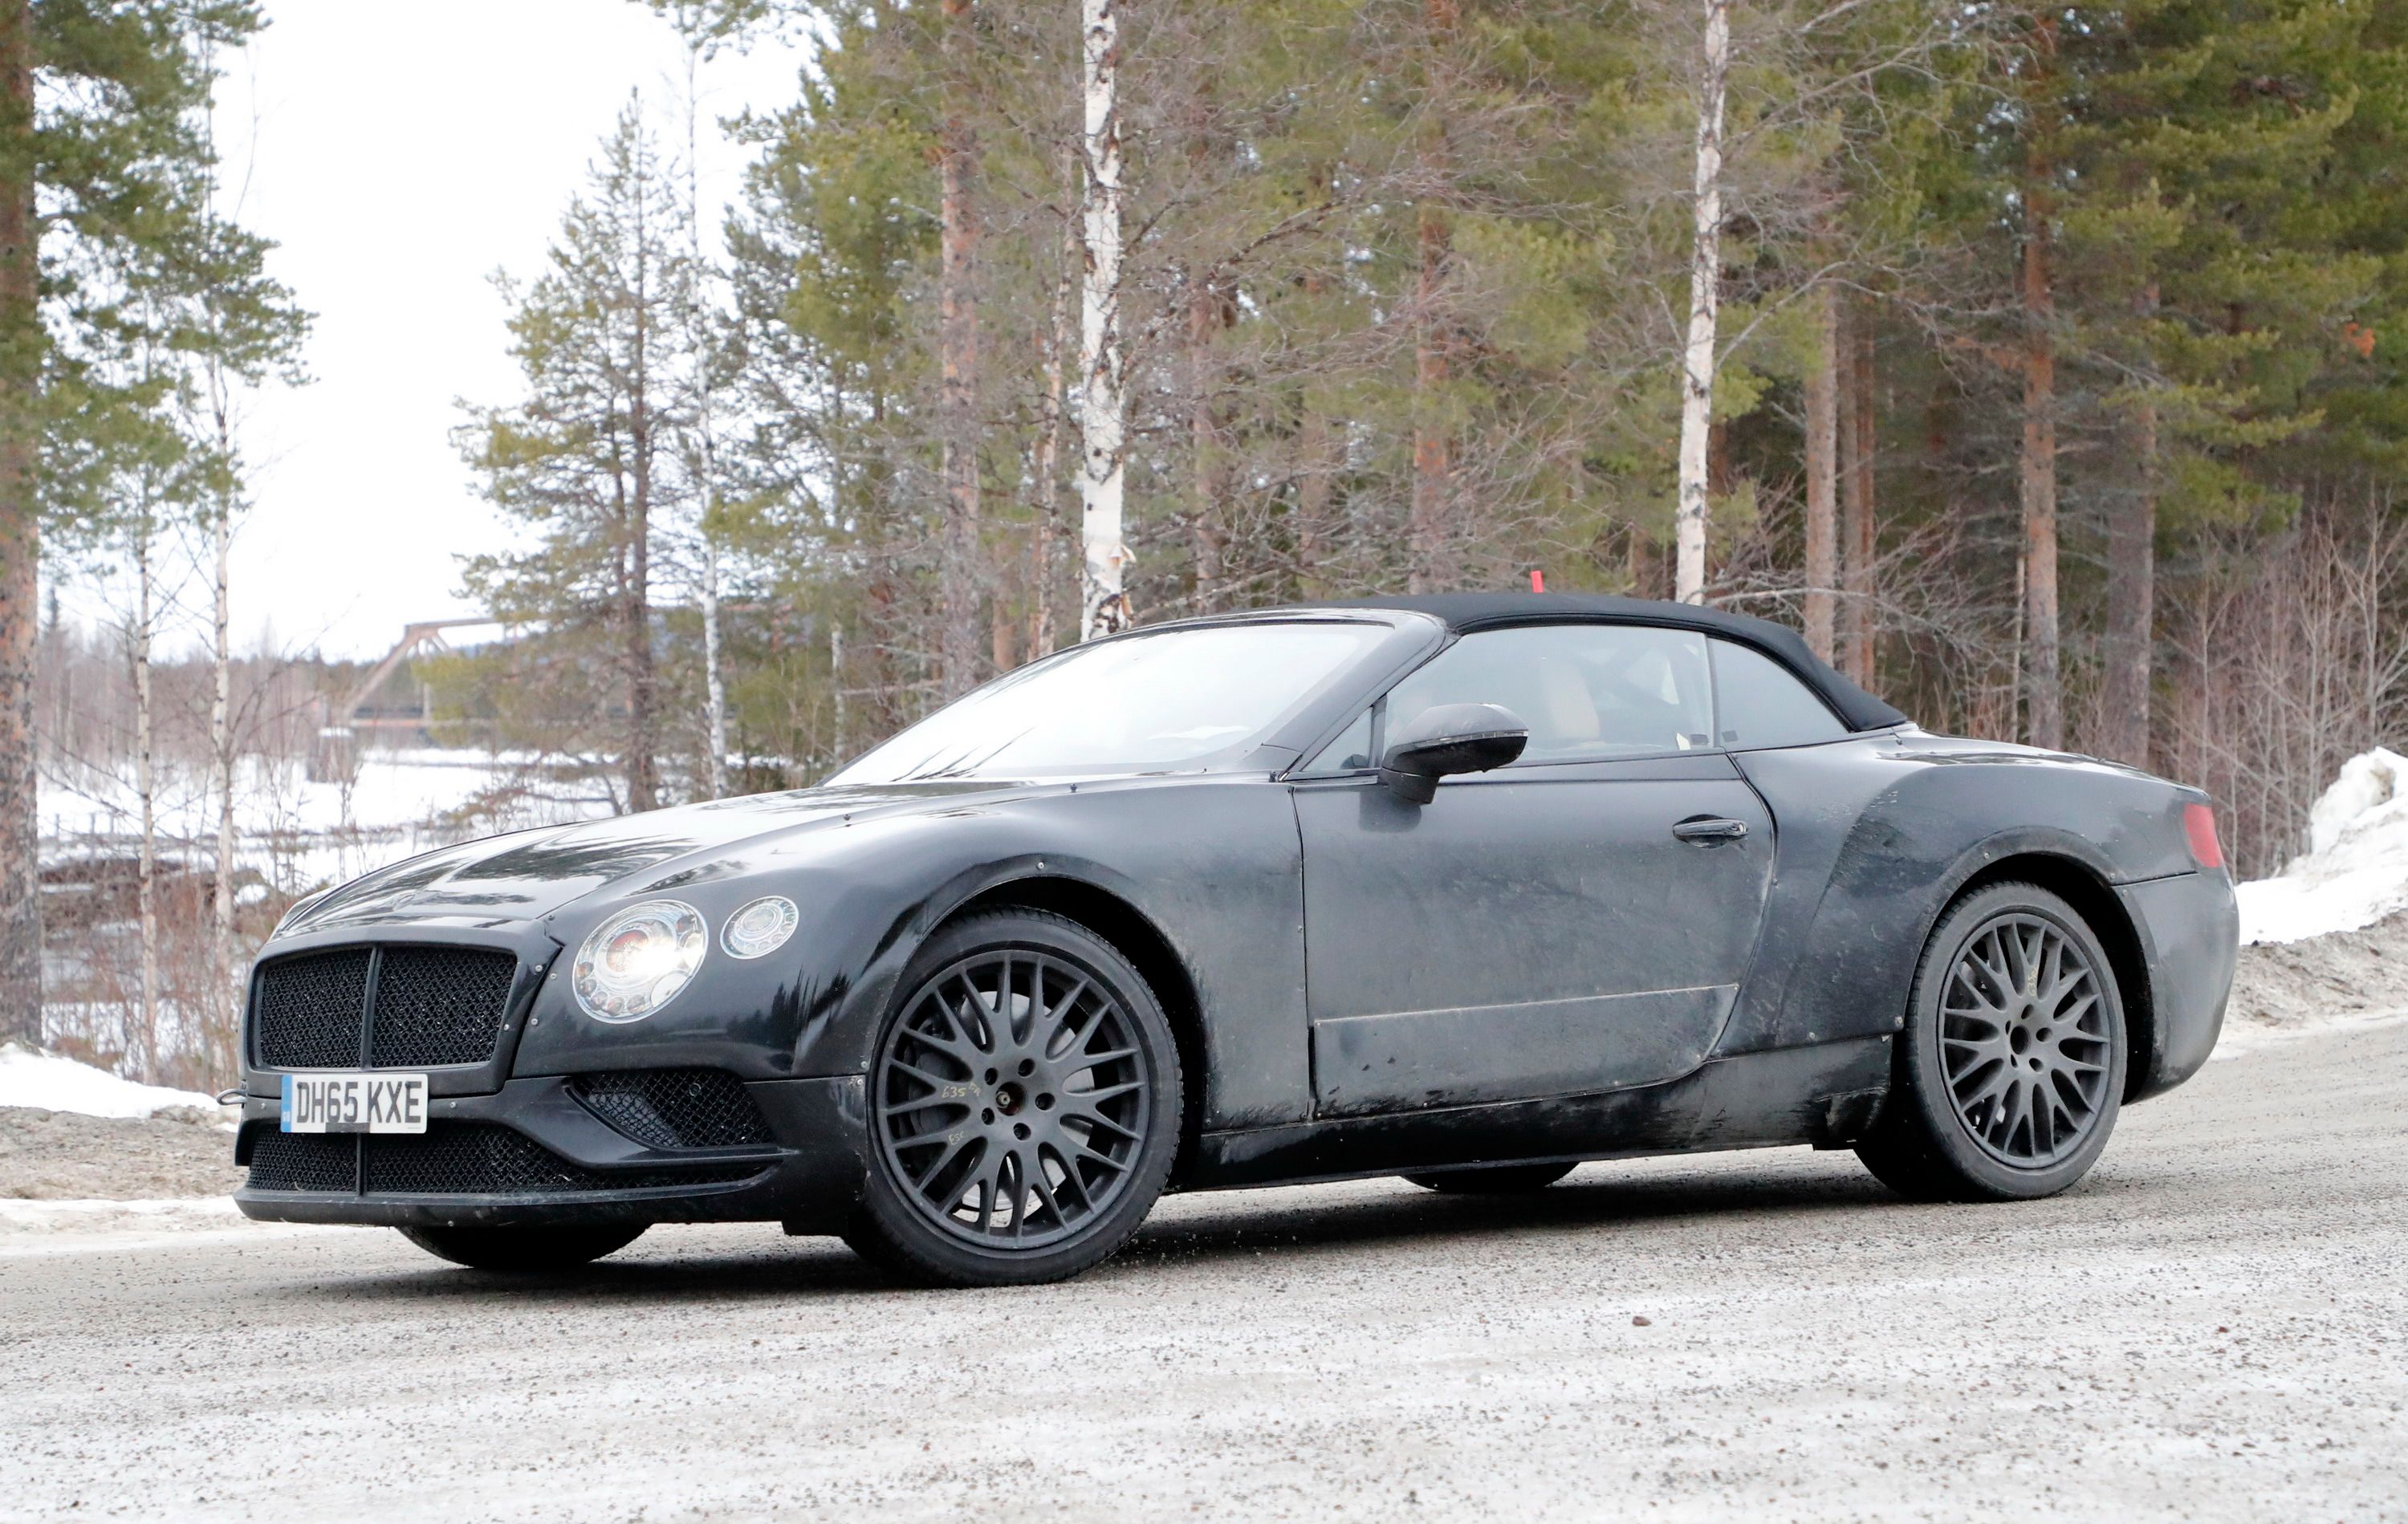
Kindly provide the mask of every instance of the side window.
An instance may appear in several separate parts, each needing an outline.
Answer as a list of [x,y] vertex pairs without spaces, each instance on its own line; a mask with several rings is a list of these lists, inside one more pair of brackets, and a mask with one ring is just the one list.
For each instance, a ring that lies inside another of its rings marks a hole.
[[1372,766],[1375,760],[1371,755],[1372,743],[1373,711],[1368,708],[1354,722],[1325,747],[1305,765],[1297,770],[1297,776],[1325,776],[1358,771]]
[[1731,749],[1760,749],[1814,744],[1844,738],[1848,732],[1819,697],[1785,668],[1756,650],[1715,638],[1712,643],[1720,744]]
[[1466,703],[1500,704],[1521,719],[1531,734],[1523,762],[1568,762],[1708,748],[1713,745],[1705,638],[1698,634],[1640,626],[1561,624],[1482,632],[1466,635],[1399,683],[1387,697],[1390,732],[1430,706]]

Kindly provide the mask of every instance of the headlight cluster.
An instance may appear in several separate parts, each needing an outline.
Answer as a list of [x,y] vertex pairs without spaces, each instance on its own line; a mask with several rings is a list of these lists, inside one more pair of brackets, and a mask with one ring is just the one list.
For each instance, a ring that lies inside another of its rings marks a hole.
[[[579,948],[572,970],[572,988],[581,1010],[597,1020],[618,1023],[638,1020],[663,1008],[692,982],[707,953],[710,939],[703,914],[681,901],[647,901],[617,912],[596,927]],[[767,955],[788,940],[800,920],[796,904],[781,895],[752,900],[727,918],[722,929],[721,945],[729,956],[747,961]]]

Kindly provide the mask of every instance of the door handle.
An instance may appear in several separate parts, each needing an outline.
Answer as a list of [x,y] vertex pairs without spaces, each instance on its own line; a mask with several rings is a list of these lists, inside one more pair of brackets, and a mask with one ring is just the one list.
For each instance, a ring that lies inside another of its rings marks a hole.
[[1746,823],[1737,819],[1711,817],[1696,817],[1677,822],[1671,828],[1672,834],[1682,841],[1707,846],[1743,839],[1749,832]]

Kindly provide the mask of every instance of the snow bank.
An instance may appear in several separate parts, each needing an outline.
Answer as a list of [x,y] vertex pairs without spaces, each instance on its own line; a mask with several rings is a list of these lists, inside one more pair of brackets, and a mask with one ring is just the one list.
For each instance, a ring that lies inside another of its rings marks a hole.
[[2286,943],[2366,927],[2392,914],[2408,911],[2408,757],[2381,747],[2350,760],[2311,811],[2309,852],[2291,861],[2277,876],[2238,884],[2243,944]]
[[67,1111],[106,1118],[148,1118],[164,1109],[196,1106],[213,1113],[219,1110],[212,1095],[135,1083],[100,1069],[57,1055],[40,1052],[13,1042],[0,1045],[0,1106]]

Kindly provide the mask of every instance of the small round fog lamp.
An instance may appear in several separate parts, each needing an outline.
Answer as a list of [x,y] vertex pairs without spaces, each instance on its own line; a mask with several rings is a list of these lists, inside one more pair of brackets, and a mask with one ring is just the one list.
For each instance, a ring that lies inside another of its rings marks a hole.
[[798,925],[799,911],[794,901],[781,896],[767,896],[748,903],[729,917],[724,925],[721,939],[722,947],[730,956],[739,960],[753,960],[773,952],[787,941]]

